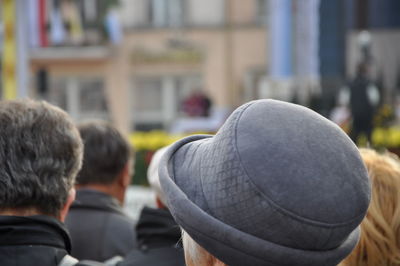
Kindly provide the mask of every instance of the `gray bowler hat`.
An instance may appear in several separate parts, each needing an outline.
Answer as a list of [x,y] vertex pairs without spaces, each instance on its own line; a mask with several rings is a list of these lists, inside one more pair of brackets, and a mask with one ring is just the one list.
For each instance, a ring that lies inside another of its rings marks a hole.
[[229,265],[295,265],[320,266],[336,265],[349,254],[357,243],[359,236],[358,226],[366,213],[370,199],[370,187],[366,169],[360,157],[358,149],[341,129],[331,122],[313,111],[301,106],[274,100],[258,100],[247,103],[235,110],[215,136],[201,135],[187,137],[171,145],[162,158],[159,168],[160,181],[169,208],[177,223],[199,244],[218,259]]

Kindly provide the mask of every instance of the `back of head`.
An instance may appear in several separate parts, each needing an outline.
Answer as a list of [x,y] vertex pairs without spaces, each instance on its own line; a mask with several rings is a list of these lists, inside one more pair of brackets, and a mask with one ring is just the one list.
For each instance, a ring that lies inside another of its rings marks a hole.
[[365,266],[384,265],[400,265],[400,244],[399,240],[400,232],[400,160],[390,153],[382,154],[378,154],[376,151],[368,149],[361,149],[361,155],[367,167],[372,184],[372,199],[366,217],[361,224],[361,236],[360,241],[352,253],[342,264],[347,265],[356,266],[361,265]]
[[77,130],[68,116],[64,111],[45,102],[39,102],[31,100],[16,100],[14,101],[3,101],[0,105],[0,206],[1,210],[20,210],[31,208],[40,213],[48,215],[57,216],[67,200],[68,194],[74,183],[75,177],[81,166],[82,152],[82,143]]
[[105,185],[113,183],[129,161],[130,155],[130,146],[118,130],[106,122],[98,121],[93,121],[78,125],[79,131],[84,144],[84,149],[83,166],[77,177],[77,184],[81,185],[98,184]]
[[158,200],[159,200],[162,205],[165,205],[166,203],[165,197],[163,191],[162,191],[159,179],[158,168],[162,157],[166,151],[168,147],[163,147],[156,151],[153,156],[149,165],[147,173],[147,177],[149,184],[154,191]]

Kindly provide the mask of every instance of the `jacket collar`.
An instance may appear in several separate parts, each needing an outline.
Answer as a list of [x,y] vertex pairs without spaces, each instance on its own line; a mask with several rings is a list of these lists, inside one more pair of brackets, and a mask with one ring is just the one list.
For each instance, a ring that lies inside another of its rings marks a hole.
[[169,211],[166,209],[155,209],[147,207],[144,207],[142,211],[138,222],[136,228],[138,241],[140,246],[145,245],[154,247],[158,245],[174,245],[178,243],[181,237],[180,227],[177,225]]
[[63,223],[54,218],[43,215],[36,215],[32,216],[0,216],[0,246],[23,245],[41,245],[57,247],[66,250],[69,254],[71,250],[71,242],[70,237]]
[[94,209],[122,214],[124,214],[120,204],[119,204],[118,200],[111,196],[102,192],[92,189],[87,189],[86,188],[77,190],[76,198],[71,207],[73,209],[83,208],[86,209]]

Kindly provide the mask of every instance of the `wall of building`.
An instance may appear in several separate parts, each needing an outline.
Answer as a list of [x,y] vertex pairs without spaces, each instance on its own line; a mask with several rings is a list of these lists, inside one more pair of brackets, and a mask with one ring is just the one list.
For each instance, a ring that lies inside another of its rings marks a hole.
[[[122,48],[121,56],[125,59],[123,63],[126,68],[123,72],[125,76],[120,79],[125,81],[125,86],[126,90],[135,90],[134,85],[134,79],[147,76],[165,76],[197,74],[201,76],[203,84],[202,88],[209,95],[216,106],[224,108],[231,108],[242,103],[243,99],[241,98],[245,74],[252,69],[257,68],[265,69],[266,47],[266,43],[265,30],[258,28],[247,28],[228,32],[220,30],[193,29],[177,33],[177,35],[168,31],[136,32],[132,32],[127,36]],[[135,63],[129,60],[136,49],[146,49],[147,52],[152,53],[169,50],[168,43],[176,38],[184,44],[191,45],[202,54],[201,60],[194,63],[164,62],[149,62]],[[132,120],[136,114],[132,112]]]

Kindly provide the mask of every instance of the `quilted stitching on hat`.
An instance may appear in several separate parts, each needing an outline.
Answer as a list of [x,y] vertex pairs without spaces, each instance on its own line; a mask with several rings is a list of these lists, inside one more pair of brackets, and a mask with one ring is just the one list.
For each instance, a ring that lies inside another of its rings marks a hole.
[[253,187],[241,166],[234,144],[235,138],[235,128],[238,120],[241,114],[248,106],[245,105],[234,113],[224,125],[224,126],[214,138],[213,145],[207,145],[203,154],[202,163],[202,174],[201,174],[203,189],[205,195],[213,216],[239,229],[248,231],[249,224],[253,227],[252,234],[257,235],[262,233],[265,222],[260,218],[260,209],[262,209],[268,204]]
[[268,201],[264,197],[249,179],[240,162],[240,159],[235,146],[235,129],[242,112],[250,105],[245,105],[232,114],[228,120],[220,130],[209,145],[205,145],[202,155],[201,172],[201,177],[203,192],[210,210],[207,210],[211,215],[227,224],[242,231],[278,244],[284,245],[295,248],[310,249],[319,248],[317,249],[331,248],[341,243],[343,235],[342,229],[347,232],[349,228],[336,228],[333,234],[332,228],[317,227],[289,217],[280,211]]

